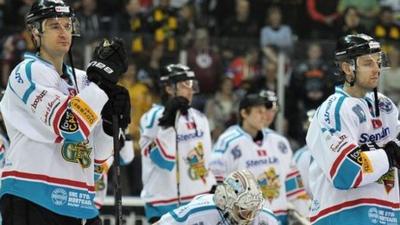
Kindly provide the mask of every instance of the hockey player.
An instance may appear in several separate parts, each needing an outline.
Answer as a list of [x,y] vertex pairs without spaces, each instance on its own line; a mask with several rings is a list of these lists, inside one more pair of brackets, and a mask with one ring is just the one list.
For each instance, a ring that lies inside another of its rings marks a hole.
[[156,225],[191,225],[195,224],[208,225],[244,225],[248,224],[255,225],[278,225],[278,221],[272,212],[265,206],[263,197],[256,180],[253,174],[247,170],[239,170],[232,173],[224,179],[223,184],[219,185],[214,194],[207,194],[198,196],[188,204],[172,211],[164,215]]
[[33,4],[25,20],[37,49],[37,54],[26,54],[23,61],[16,66],[10,75],[6,91],[0,105],[11,144],[5,155],[5,164],[2,175],[0,195],[1,199],[1,212],[3,219],[3,225],[54,224],[61,225],[98,224],[98,211],[93,204],[94,192],[94,163],[100,163],[112,154],[112,115],[118,115],[120,128],[126,128],[129,122],[130,107],[128,91],[116,85],[117,80],[126,69],[125,52],[121,42],[117,40],[103,42],[95,49],[95,53],[86,73],[71,67],[63,63],[65,54],[69,52],[73,35],[77,35],[76,22],[70,7],[60,0],[39,0]]
[[207,168],[209,157],[211,153],[211,144],[210,131],[207,118],[200,112],[190,107],[190,103],[197,86],[194,72],[186,66],[179,64],[170,64],[162,69],[160,79],[162,86],[162,99],[163,105],[155,105],[141,117],[141,134],[140,143],[142,158],[142,172],[143,188],[141,195],[145,202],[145,213],[150,223],[157,221],[163,214],[191,201],[197,195],[208,192],[215,183],[215,178]]
[[299,195],[304,192],[303,188],[297,182],[298,173],[294,172],[290,165],[292,154],[290,146],[287,139],[269,129],[264,129],[271,124],[275,116],[277,110],[276,97],[273,92],[261,92],[247,95],[240,101],[239,108],[239,115],[240,121],[239,125],[228,128],[220,137],[214,146],[210,168],[220,183],[230,172],[242,169],[247,169],[254,174],[257,179],[266,202],[277,216],[281,224],[287,224],[287,198]]
[[[307,193],[312,198],[312,194],[309,185],[309,169],[312,159],[310,151],[308,149],[307,144],[296,151],[293,157],[294,161],[302,179],[304,188]],[[312,109],[306,112],[306,114],[308,118],[303,126],[306,131],[308,130],[310,123],[314,115],[316,110]]]
[[[114,156],[112,155],[104,162],[100,165],[95,165],[95,188],[96,192],[95,196],[94,201],[96,208],[100,209],[102,206],[107,193],[108,179],[108,172],[114,161]],[[132,139],[128,136],[122,135],[120,137],[120,150],[119,154],[120,158],[120,165],[126,165],[132,162],[134,158],[133,143]]]
[[344,81],[343,86],[337,86],[335,92],[318,108],[309,128],[306,139],[309,150],[313,158],[309,171],[310,185],[313,197],[311,208],[311,224],[319,224],[330,225],[336,224],[369,225],[377,224],[390,225],[400,224],[400,209],[398,168],[400,168],[400,148],[396,137],[399,133],[398,110],[390,99],[376,91],[381,70],[385,63],[381,50],[380,44],[370,37],[364,34],[343,36],[338,40],[335,53],[335,58]]

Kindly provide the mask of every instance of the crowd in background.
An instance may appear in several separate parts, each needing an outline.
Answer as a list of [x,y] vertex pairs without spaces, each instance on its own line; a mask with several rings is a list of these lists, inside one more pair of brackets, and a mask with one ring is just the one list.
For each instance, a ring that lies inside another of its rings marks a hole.
[[[294,149],[303,145],[305,133],[302,122],[306,119],[306,112],[319,106],[332,91],[337,82],[332,57],[336,38],[345,34],[366,33],[376,38],[382,43],[391,63],[391,68],[385,70],[381,80],[380,89],[398,104],[400,99],[400,1],[395,0],[220,0],[73,0],[67,1],[73,5],[80,24],[81,37],[74,40],[73,52],[75,67],[85,68],[83,49],[87,46],[93,46],[99,40],[105,37],[118,36],[123,38],[130,54],[128,70],[120,82],[129,89],[133,111],[130,132],[135,140],[139,140],[139,121],[142,114],[159,101],[159,91],[158,76],[160,67],[169,63],[183,62],[195,71],[200,87],[200,94],[195,97],[193,106],[205,112],[209,118],[213,141],[229,126],[237,122],[237,101],[246,93],[257,92],[262,89],[277,90],[278,54],[283,53],[286,57],[284,66],[285,82],[285,104],[279,107],[284,109],[285,126],[284,133],[289,139]],[[0,0],[0,87],[5,88],[11,69],[21,61],[23,52],[34,51],[30,36],[24,26],[24,17],[34,0]],[[141,189],[140,178],[140,151],[136,145],[136,157],[133,163],[124,169],[125,194],[138,195]]]

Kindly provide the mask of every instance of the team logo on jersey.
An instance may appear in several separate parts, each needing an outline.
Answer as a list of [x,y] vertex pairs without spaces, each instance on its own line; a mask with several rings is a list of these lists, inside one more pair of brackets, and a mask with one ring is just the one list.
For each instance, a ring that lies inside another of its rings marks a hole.
[[385,186],[385,190],[387,194],[394,188],[395,182],[395,172],[393,168],[392,167],[389,171],[380,178],[378,179],[377,183],[382,184]]
[[97,121],[98,117],[97,115],[84,100],[76,96],[77,97],[73,97],[69,103],[69,105],[78,115],[79,113],[80,118],[82,118],[85,122],[91,126]]
[[284,154],[286,154],[288,152],[288,148],[286,144],[285,143],[281,141],[282,142],[278,142],[278,149]]
[[32,104],[31,105],[31,109],[34,114],[36,111],[36,109],[39,103],[43,101],[44,96],[46,95],[48,91],[44,90],[40,93],[40,94],[36,96]]
[[70,133],[72,133],[78,130],[78,123],[75,117],[70,109],[67,109],[62,117],[60,121],[60,130]]
[[348,137],[344,134],[340,136],[339,135],[337,142],[334,143],[330,145],[330,150],[334,152],[340,152],[343,147],[348,143],[347,138]]
[[104,180],[104,176],[101,176],[101,178],[95,182],[95,189],[96,191],[100,191],[104,190],[106,186]]
[[389,99],[385,98],[381,98],[383,99],[380,99],[379,104],[379,109],[384,112],[388,113],[392,112],[393,108],[393,106]]
[[390,131],[389,127],[382,127],[382,128],[381,132],[377,133],[370,134],[366,133],[362,133],[360,136],[360,138],[359,142],[362,143],[368,143],[377,142],[388,137],[390,133]]
[[376,224],[377,222],[378,224],[379,218],[380,217],[377,209],[378,208],[372,207],[374,208],[370,208],[368,211],[368,216],[372,223]]
[[186,125],[186,126],[188,130],[191,130],[196,128],[196,123],[192,121],[191,122],[187,122]]
[[374,129],[377,129],[382,127],[382,121],[379,119],[372,119],[371,122]]
[[360,123],[366,122],[366,115],[364,111],[361,106],[357,104],[357,106],[356,104],[353,108],[352,106],[352,111],[356,114],[359,120],[359,124]]
[[51,196],[52,201],[55,205],[60,206],[66,204],[68,197],[66,190],[65,190],[62,188],[57,188],[52,191]]
[[62,155],[65,160],[69,162],[78,163],[83,167],[81,168],[87,168],[91,165],[91,161],[90,154],[92,150],[91,146],[90,148],[87,140],[78,144],[70,143],[64,143],[61,150]]
[[265,171],[257,178],[258,184],[259,184],[262,191],[263,195],[264,198],[269,200],[270,203],[275,199],[279,197],[280,193],[281,184],[280,183],[279,176],[276,172],[274,167],[271,167]]
[[231,154],[233,155],[234,160],[235,160],[241,157],[242,155],[241,151],[239,147],[240,146],[236,146],[231,150]]
[[259,149],[261,150],[257,150],[257,152],[258,156],[262,157],[267,156],[267,151],[263,149]]
[[76,96],[77,94],[76,90],[73,88],[68,88],[69,95],[72,96]]
[[208,172],[205,166],[204,151],[203,145],[200,141],[195,147],[193,150],[191,150],[185,158],[185,162],[189,165],[189,168],[188,172],[189,176],[192,180],[196,180],[200,179],[205,183],[206,183],[206,179],[205,179],[208,173]]

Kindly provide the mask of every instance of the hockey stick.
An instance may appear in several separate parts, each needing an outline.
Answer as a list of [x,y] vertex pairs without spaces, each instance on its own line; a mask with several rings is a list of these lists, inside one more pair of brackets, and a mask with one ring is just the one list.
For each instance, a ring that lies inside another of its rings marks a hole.
[[115,213],[116,225],[122,225],[122,193],[121,189],[120,172],[120,160],[119,153],[120,149],[119,136],[119,130],[118,117],[119,115],[114,114],[113,116],[112,114],[113,128],[113,132],[114,162],[113,170],[114,180],[113,178],[114,184],[114,195],[115,203],[114,201]]
[[180,115],[180,111],[178,110],[176,114],[174,126],[175,133],[176,155],[175,153],[176,169],[176,180],[177,192],[178,208],[181,204],[180,185],[180,173],[179,168],[180,170],[179,163],[179,157],[178,138],[178,123]]
[[79,93],[79,90],[77,81],[77,77],[75,71],[74,65],[73,63],[72,50],[73,42],[74,38],[71,39],[71,44],[70,48],[68,52],[69,60],[72,71],[72,73],[76,89],[76,92]]

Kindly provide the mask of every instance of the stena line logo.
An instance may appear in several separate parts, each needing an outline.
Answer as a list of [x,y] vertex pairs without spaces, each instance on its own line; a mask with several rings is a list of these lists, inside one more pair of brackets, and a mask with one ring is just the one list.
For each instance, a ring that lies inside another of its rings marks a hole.
[[360,143],[375,142],[380,141],[380,140],[385,138],[390,134],[390,130],[389,127],[383,127],[381,131],[382,132],[370,134],[364,133],[363,132],[360,136]]

